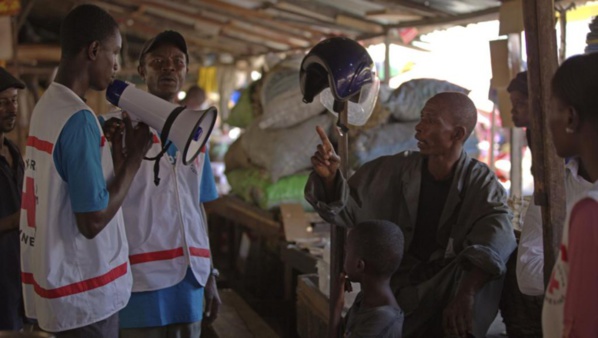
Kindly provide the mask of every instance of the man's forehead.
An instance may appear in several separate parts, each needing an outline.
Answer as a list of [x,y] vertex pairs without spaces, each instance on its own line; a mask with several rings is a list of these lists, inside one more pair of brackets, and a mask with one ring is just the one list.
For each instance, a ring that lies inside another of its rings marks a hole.
[[442,113],[442,112],[446,110],[446,103],[442,101],[444,100],[435,99],[431,99],[427,101],[422,110],[422,114],[424,112],[428,114],[438,115]]
[[12,88],[8,88],[2,91],[0,91],[0,98],[11,98],[17,95],[18,95],[18,89],[16,88],[10,87]]

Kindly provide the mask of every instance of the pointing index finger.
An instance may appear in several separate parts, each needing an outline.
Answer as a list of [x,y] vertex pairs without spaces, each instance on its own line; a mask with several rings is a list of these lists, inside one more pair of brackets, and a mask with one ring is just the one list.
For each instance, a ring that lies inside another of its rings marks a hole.
[[332,150],[333,148],[331,143],[326,133],[320,126],[316,126],[316,130],[322,142],[322,146],[323,146],[325,151],[328,152]]

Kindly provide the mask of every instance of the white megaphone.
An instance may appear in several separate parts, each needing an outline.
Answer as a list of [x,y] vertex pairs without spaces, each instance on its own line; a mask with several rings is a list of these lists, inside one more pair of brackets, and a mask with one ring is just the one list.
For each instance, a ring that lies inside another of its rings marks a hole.
[[202,111],[187,109],[183,106],[178,106],[140,89],[131,84],[118,80],[114,80],[107,89],[106,98],[112,104],[126,111],[134,119],[140,120],[161,133],[162,145],[165,146],[165,139],[171,140],[182,153],[182,160],[185,165],[189,164],[197,157],[207,141],[213,129],[217,116],[217,108],[211,107]]

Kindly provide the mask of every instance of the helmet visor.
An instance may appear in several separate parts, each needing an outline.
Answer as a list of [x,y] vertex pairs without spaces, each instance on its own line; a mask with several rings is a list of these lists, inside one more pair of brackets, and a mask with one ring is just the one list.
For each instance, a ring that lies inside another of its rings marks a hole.
[[[347,100],[348,106],[348,124],[356,126],[363,126],[372,114],[378,95],[380,87],[380,80],[373,73],[373,81],[362,86],[356,103],[351,100]],[[330,88],[326,87],[320,94],[320,102],[332,113],[336,115],[338,114],[333,110],[335,100]]]

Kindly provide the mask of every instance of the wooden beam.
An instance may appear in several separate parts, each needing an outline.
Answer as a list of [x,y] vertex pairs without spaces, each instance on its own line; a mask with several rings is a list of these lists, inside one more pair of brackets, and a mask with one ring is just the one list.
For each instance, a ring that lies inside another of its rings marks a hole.
[[[226,35],[241,37],[248,41],[266,46],[271,49],[283,51],[295,46],[290,39],[286,36],[272,30],[267,30],[260,27],[255,27],[246,24],[241,28],[236,27],[242,24],[239,21],[235,22],[233,20],[225,23],[216,21],[197,13],[184,12],[179,8],[180,4],[173,7],[170,3],[166,4],[154,0],[145,2],[146,10],[151,11],[156,15],[164,16],[172,20],[177,20],[189,24],[195,24],[196,29],[200,29],[207,24],[216,27],[220,27],[220,32]],[[201,23],[198,26],[197,22]]]
[[197,7],[221,14],[230,16],[239,20],[244,20],[251,23],[263,26],[267,28],[279,30],[298,38],[313,39],[318,36],[319,36],[320,32],[305,26],[298,27],[295,25],[278,20],[272,15],[263,10],[253,10],[241,7],[215,0],[190,0],[190,3]]
[[[188,28],[176,27],[175,29],[184,36],[189,45],[202,48],[207,48],[219,52],[224,52],[234,54],[246,54],[249,50],[249,45],[246,43],[238,42],[234,44],[229,43],[227,44],[218,42],[216,38],[203,38],[197,37],[198,34],[192,29]],[[130,28],[142,32],[141,37],[146,40],[149,39],[163,31],[166,27],[159,27],[147,22],[142,22],[142,20],[137,20]]]
[[422,16],[399,10],[395,10],[387,8],[381,10],[374,10],[366,12],[365,16],[370,19],[376,19],[398,21],[409,21],[422,20]]
[[[276,17],[278,20],[301,27],[307,27],[310,29],[318,32],[317,36],[321,38],[331,36],[337,36],[341,35],[350,37],[354,37],[364,33],[351,27],[343,27],[333,23],[319,21],[288,11],[287,11],[274,7],[266,9],[266,12]],[[381,34],[375,33],[377,34],[368,34],[371,35],[377,36]]]
[[534,202],[542,207],[544,257],[544,279],[547,286],[555,262],[561,237],[561,231],[565,218],[564,161],[557,156],[549,130],[548,117],[553,106],[550,99],[551,80],[557,68],[557,56],[554,9],[554,0],[524,0],[523,5],[524,21],[528,59],[529,99],[531,121],[533,166],[535,183]]
[[403,22],[395,25],[388,25],[387,28],[399,28],[418,27],[429,26],[454,25],[467,24],[476,22],[487,21],[498,19],[499,6],[461,15],[446,17],[442,17],[412,21]]
[[316,2],[330,8],[334,8],[338,13],[349,13],[353,16],[363,18],[365,13],[372,10],[381,10],[385,8],[384,6],[375,3],[368,0],[345,0],[341,1],[335,0],[312,0],[312,2]]
[[256,43],[267,47],[274,50],[283,51],[290,49],[289,44],[282,43],[273,41],[266,36],[255,34],[254,32],[250,32],[238,29],[230,25],[223,27],[222,34],[230,37],[234,37],[242,39],[252,43]]
[[[43,79],[50,78],[56,67],[52,66],[43,66],[35,65],[37,66],[25,65],[19,64],[18,66],[21,76],[26,76],[28,75],[37,76]],[[12,63],[8,63],[6,69],[12,74],[16,74],[17,70],[17,66]]]
[[288,2],[279,2],[275,4],[276,8],[298,14],[302,16],[310,18],[318,21],[330,23],[335,23],[334,14],[326,15],[309,9],[301,5]]
[[439,13],[435,11],[432,11],[428,8],[423,8],[419,5],[415,5],[415,6],[411,3],[407,4],[394,1],[384,0],[370,0],[375,3],[384,5],[386,8],[414,14],[424,17],[435,17],[441,14],[446,14],[444,13]]
[[367,33],[373,33],[382,34],[384,30],[381,24],[377,22],[366,19],[363,14],[357,15],[352,11],[344,10],[343,6],[351,4],[349,3],[342,6],[327,3],[324,1],[315,2],[311,1],[285,0],[282,2],[277,3],[275,7],[293,12],[303,16],[312,18],[319,21],[337,25]]
[[274,30],[265,28],[249,23],[239,20],[234,19],[230,21],[229,26],[245,31],[252,31],[264,37],[266,37],[271,41],[276,42],[287,45],[291,47],[301,47],[305,48],[310,46],[311,44],[309,40],[301,39],[293,37],[285,36],[281,35],[279,31]]
[[396,0],[393,2],[397,5],[407,8],[412,11],[418,11],[422,12],[431,13],[433,16],[438,17],[448,16],[450,14],[441,10],[433,8],[433,7],[409,0]]
[[19,44],[17,52],[17,57],[20,62],[28,60],[28,61],[43,62],[52,62],[59,63],[61,55],[60,45],[38,44]]
[[336,23],[343,26],[351,27],[356,28],[361,31],[366,33],[379,34],[384,33],[384,28],[379,24],[377,24],[363,20],[356,19],[352,17],[341,14],[336,16]]

